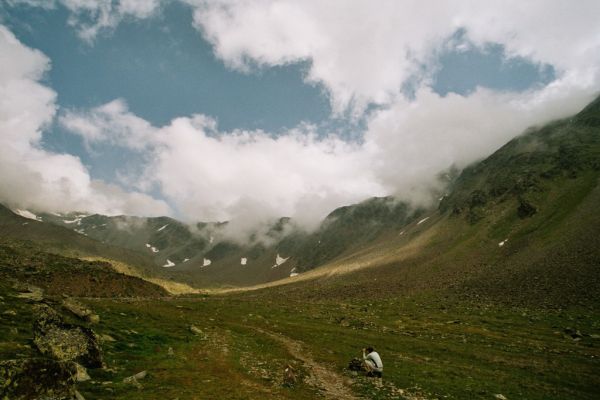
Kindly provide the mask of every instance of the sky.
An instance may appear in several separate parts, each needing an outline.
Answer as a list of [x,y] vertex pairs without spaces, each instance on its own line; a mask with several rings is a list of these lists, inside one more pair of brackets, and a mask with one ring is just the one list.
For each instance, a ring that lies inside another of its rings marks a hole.
[[187,221],[237,221],[241,230],[287,215],[309,230],[335,208],[376,196],[391,195],[414,204],[428,204],[442,187],[438,175],[452,166],[461,168],[486,156],[526,129],[575,113],[600,93],[600,2],[579,0],[576,7],[561,1],[394,1],[334,0],[330,1],[162,0],[6,0],[0,3],[0,201],[12,207],[51,212],[80,211],[148,216],[169,215]]

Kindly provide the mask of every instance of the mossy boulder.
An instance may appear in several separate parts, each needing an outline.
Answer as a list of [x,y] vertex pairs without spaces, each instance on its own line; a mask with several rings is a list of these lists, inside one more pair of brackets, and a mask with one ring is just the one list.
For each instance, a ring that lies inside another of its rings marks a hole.
[[75,399],[75,380],[76,368],[74,363],[42,358],[24,359],[0,361],[0,399],[21,400],[42,399],[51,400]]
[[101,352],[96,335],[91,329],[81,326],[70,324],[65,322],[60,314],[50,307],[46,305],[42,305],[37,308],[37,317],[34,323],[34,337],[33,341],[38,350],[44,355],[60,361],[74,361],[88,368],[101,368],[103,364]]

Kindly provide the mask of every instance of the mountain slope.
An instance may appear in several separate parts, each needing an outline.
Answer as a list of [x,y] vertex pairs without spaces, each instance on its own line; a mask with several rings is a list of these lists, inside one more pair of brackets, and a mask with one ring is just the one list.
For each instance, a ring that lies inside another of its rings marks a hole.
[[600,216],[597,209],[600,199],[600,128],[600,102],[596,101],[576,116],[529,131],[511,141],[486,159],[464,170],[452,185],[436,212],[429,212],[419,221],[402,228],[403,235],[384,235],[354,252],[306,274],[313,279],[281,288],[282,295],[305,294],[308,289],[313,296],[352,298],[394,297],[417,293],[446,292],[468,299],[551,307],[581,306],[588,307],[600,304]]

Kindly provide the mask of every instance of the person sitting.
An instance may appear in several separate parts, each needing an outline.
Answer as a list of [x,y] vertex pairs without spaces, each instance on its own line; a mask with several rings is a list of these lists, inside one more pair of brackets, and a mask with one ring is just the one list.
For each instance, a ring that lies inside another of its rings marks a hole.
[[374,351],[373,347],[368,347],[363,349],[363,353],[364,367],[368,376],[382,377],[383,368],[383,364],[380,355],[375,351]]

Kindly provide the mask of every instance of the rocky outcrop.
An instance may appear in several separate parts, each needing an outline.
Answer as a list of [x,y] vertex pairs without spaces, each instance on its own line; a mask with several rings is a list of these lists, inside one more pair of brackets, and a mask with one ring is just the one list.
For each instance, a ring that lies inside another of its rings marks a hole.
[[77,317],[88,322],[93,323],[99,323],[100,317],[96,314],[90,309],[78,302],[70,298],[68,298],[63,301],[62,306],[68,311]]
[[61,316],[53,309],[46,305],[40,305],[37,309],[37,317],[34,323],[34,337],[33,341],[38,350],[44,355],[55,359],[59,361],[74,361],[88,368],[101,368],[103,364],[101,352],[96,336],[91,329],[84,327],[70,324],[65,322]]
[[75,364],[71,362],[63,362],[49,359],[35,358],[27,359],[0,361],[0,399],[23,400],[37,399],[54,400],[72,399],[76,396],[74,387],[76,372]]

